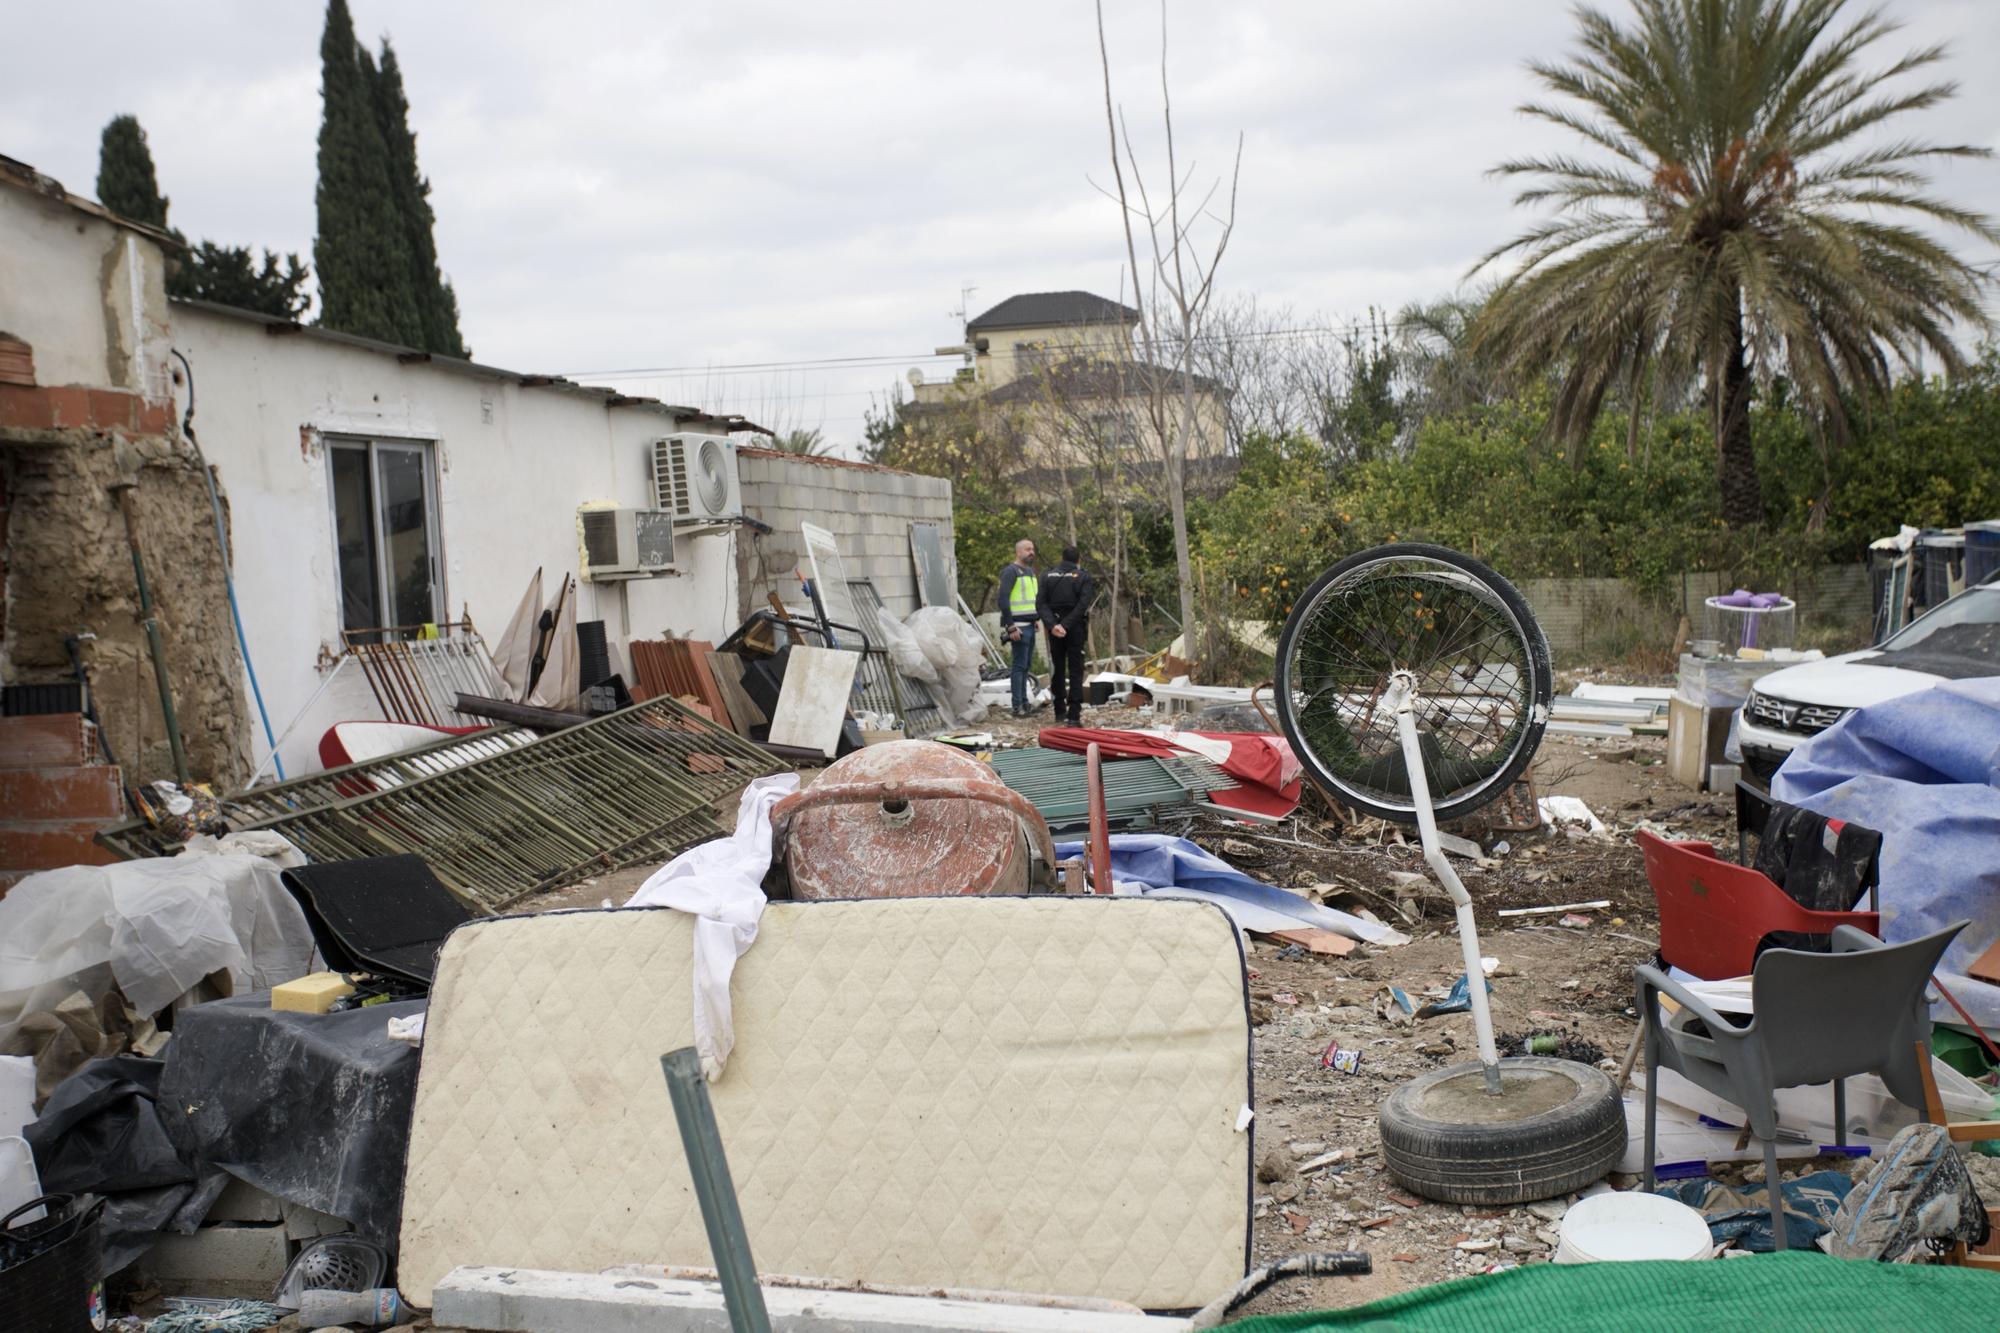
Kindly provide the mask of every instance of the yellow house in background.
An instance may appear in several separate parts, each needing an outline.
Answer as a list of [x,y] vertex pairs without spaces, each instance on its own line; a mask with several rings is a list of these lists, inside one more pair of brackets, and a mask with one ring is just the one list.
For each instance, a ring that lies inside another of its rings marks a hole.
[[[1009,475],[1024,485],[1049,472],[1105,465],[1115,452],[1121,464],[1142,472],[1162,464],[1161,421],[1170,439],[1179,432],[1184,400],[1179,373],[1138,360],[1135,344],[1140,312],[1115,301],[1083,291],[1016,294],[966,323],[964,347],[969,363],[950,380],[924,381],[913,375],[914,404],[921,414],[961,408],[977,412],[983,429],[1015,438]],[[1226,393],[1217,382],[1197,374],[1194,378],[1194,431],[1188,447],[1190,483],[1226,467]],[[1155,389],[1165,391],[1158,422],[1152,404]]]

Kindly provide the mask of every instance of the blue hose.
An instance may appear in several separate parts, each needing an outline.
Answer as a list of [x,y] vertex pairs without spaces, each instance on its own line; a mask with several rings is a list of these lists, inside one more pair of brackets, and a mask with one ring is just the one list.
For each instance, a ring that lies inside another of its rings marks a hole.
[[182,421],[182,429],[194,451],[211,499],[212,512],[224,571],[226,592],[238,644],[277,778],[285,781],[285,774],[248,646],[233,579],[232,561],[220,504],[212,473],[206,463],[191,424],[194,413],[194,380],[191,367],[186,357],[175,348],[171,354],[180,361],[187,377],[188,405]]

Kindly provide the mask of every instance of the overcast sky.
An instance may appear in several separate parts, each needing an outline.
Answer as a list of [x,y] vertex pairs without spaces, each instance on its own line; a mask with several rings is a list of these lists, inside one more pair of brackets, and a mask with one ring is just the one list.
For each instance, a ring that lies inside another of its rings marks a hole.
[[[1108,162],[1092,11],[1082,0],[1017,0],[1001,5],[754,3],[660,5],[637,0],[412,5],[350,0],[362,39],[395,42],[437,216],[437,245],[478,360],[531,372],[675,369],[616,381],[621,387],[856,440],[865,408],[913,366],[948,372],[929,352],[960,337],[951,314],[969,284],[973,314],[1016,292],[1073,288],[1116,294],[1123,254],[1115,207],[1094,189]],[[1513,111],[1532,90],[1522,62],[1561,53],[1574,30],[1567,5],[1544,0],[1302,0],[1171,5],[1169,58],[1181,152],[1203,180],[1225,170],[1236,133],[1245,136],[1237,230],[1220,286],[1295,311],[1301,323],[1340,320],[1451,291],[1474,260],[1524,223],[1488,166],[1555,141]],[[175,225],[194,237],[311,253],[322,7],[296,0],[184,0],[171,8],[107,3],[20,6],[0,47],[0,148],[92,196],[103,122],[129,110],[145,124]],[[1988,0],[1888,0],[1906,28],[1890,46],[1949,41],[1961,97],[1905,127],[1931,137],[2000,146],[2000,5]],[[1158,8],[1114,0],[1106,6],[1116,94],[1150,149],[1158,113]],[[1946,164],[1941,192],[2000,216],[2000,161]],[[739,374],[727,366],[867,357],[879,364]]]

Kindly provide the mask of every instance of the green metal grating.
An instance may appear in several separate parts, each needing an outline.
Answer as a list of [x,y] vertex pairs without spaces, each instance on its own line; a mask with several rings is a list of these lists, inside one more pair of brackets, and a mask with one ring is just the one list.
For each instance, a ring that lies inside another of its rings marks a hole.
[[751,779],[781,768],[767,752],[665,697],[653,700],[467,763],[396,785],[259,821],[252,826],[284,834],[313,862],[408,853],[420,854],[440,880],[477,910],[498,910],[535,891],[568,884],[588,874],[665,856],[725,830],[714,807]]
[[[233,832],[267,826],[269,821],[303,810],[331,806],[349,798],[414,781],[480,759],[526,745],[535,739],[534,732],[511,726],[497,726],[469,735],[446,736],[428,744],[374,759],[325,770],[283,782],[251,788],[221,798],[222,815]],[[159,845],[153,838],[151,825],[135,818],[98,832],[95,842],[129,859],[172,854],[177,848]]]
[[[1214,791],[1231,788],[1237,784],[1215,764],[1195,756],[1162,758],[1148,757],[1105,760],[1102,766],[1107,814],[1113,827],[1155,823],[1163,811],[1192,804]],[[990,763],[1005,785],[1025,796],[1040,811],[1052,830],[1084,827],[1088,822],[1087,761],[1083,754],[1034,747],[993,752]]]

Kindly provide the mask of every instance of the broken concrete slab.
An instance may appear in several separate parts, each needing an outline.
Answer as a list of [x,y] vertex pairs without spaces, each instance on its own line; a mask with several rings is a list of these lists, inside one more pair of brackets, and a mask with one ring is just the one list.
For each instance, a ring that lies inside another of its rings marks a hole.
[[[728,1333],[732,1325],[718,1284],[680,1279],[570,1273],[503,1267],[455,1268],[436,1284],[432,1317],[436,1325],[493,1333],[651,1333],[666,1326],[696,1333]],[[766,1286],[762,1290],[772,1329],[819,1333],[907,1333],[913,1329],[955,1333],[1171,1333],[1191,1327],[1187,1319],[956,1299]]]

